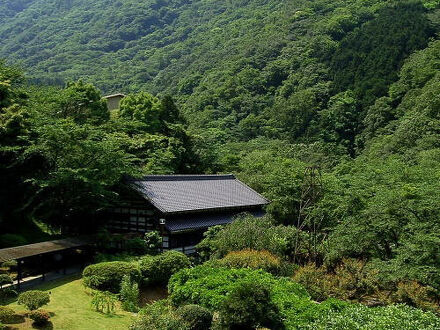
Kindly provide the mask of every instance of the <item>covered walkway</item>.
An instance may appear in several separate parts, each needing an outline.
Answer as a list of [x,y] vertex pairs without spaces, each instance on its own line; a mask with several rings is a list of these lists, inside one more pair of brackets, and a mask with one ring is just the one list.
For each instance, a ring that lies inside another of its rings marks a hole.
[[[14,282],[20,290],[23,281],[27,283],[26,287],[38,280],[45,280],[47,276],[51,279],[55,279],[63,276],[69,273],[80,271],[90,257],[91,248],[93,244],[90,238],[83,237],[79,238],[69,238],[26,245],[2,249],[0,249],[0,263],[12,260],[17,260],[17,277]],[[24,273],[26,268],[29,270],[27,275]]]

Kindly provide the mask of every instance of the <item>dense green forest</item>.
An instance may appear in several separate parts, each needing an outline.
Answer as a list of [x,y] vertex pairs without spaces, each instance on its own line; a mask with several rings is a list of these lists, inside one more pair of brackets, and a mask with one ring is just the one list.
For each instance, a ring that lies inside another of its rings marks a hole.
[[[440,295],[440,39],[440,2],[435,0],[416,1],[352,0],[287,0],[192,0],[100,1],[68,0],[8,0],[0,2],[0,99],[0,227],[6,231],[30,220],[56,231],[72,224],[81,230],[81,219],[90,225],[90,214],[101,210],[118,197],[121,179],[126,175],[169,173],[212,173],[231,172],[272,201],[264,227],[247,219],[238,227],[231,226],[218,233],[209,233],[199,247],[201,255],[225,257],[231,244],[240,249],[267,250],[302,267],[296,278],[317,301],[332,297],[357,301],[402,302],[439,313]],[[352,297],[325,288],[324,274],[338,275],[338,270],[357,277]],[[119,111],[110,113],[101,98],[105,93],[127,92]],[[0,244],[6,246],[33,240],[23,231],[20,236],[2,235]],[[259,232],[262,244],[253,243],[252,232]],[[228,237],[244,237],[243,242],[229,242]]]
[[[332,97],[350,89],[354,94],[353,105],[357,113],[347,120],[360,122],[368,107],[377,98],[385,95],[389,84],[397,79],[398,71],[405,58],[415,50],[424,48],[434,35],[437,21],[436,1],[426,1],[424,5],[410,1],[316,1],[292,0],[283,2],[270,0],[236,1],[188,1],[184,0],[136,1],[93,1],[36,0],[32,1],[3,1],[5,17],[0,20],[0,56],[20,64],[26,71],[31,82],[62,84],[66,81],[81,79],[93,83],[105,93],[146,91],[173,95],[193,128],[204,128],[203,134],[221,139],[247,140],[261,135],[294,140],[301,137],[315,137],[322,125],[330,125],[331,118],[317,119],[317,113],[327,108]],[[354,132],[342,134],[335,132],[326,136],[328,140],[343,139],[348,148],[353,149],[353,137],[361,128],[357,126]]]

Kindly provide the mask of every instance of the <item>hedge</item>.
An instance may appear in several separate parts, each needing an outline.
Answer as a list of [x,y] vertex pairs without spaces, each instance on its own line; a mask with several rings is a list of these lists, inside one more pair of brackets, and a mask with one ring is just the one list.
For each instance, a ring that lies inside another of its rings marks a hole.
[[105,262],[91,265],[85,268],[83,272],[83,282],[86,286],[96,290],[107,291],[114,293],[119,293],[120,289],[120,285],[123,277],[127,275],[135,282],[139,282],[141,275],[139,267],[136,263],[117,261],[112,262]]
[[149,285],[154,284],[167,284],[170,277],[177,272],[182,269],[190,267],[190,262],[187,256],[181,252],[173,251],[168,251],[156,256],[147,256],[142,258],[140,262],[140,267],[145,284]]

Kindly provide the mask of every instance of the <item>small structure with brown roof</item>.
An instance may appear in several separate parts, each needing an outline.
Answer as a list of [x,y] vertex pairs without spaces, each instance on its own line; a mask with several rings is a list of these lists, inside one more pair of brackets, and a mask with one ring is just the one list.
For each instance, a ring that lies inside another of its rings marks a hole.
[[120,101],[125,97],[125,95],[120,93],[116,93],[118,94],[114,94],[102,97],[107,101],[107,106],[110,111],[112,110],[119,109],[120,105]]

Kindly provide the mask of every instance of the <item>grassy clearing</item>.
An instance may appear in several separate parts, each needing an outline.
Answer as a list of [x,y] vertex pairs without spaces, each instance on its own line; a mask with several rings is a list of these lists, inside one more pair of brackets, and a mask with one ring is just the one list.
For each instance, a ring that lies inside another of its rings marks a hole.
[[[116,313],[112,315],[108,315],[97,312],[91,307],[91,297],[83,286],[79,276],[75,276],[56,281],[45,283],[35,289],[49,291],[51,299],[50,303],[42,308],[54,314],[51,319],[52,323],[47,329],[64,329],[62,330],[85,329],[127,329],[132,319],[132,315],[117,307]],[[25,322],[13,325],[11,329],[32,329],[31,320],[26,318]],[[7,305],[19,313],[23,313],[26,311],[24,307],[19,305],[15,301]]]

